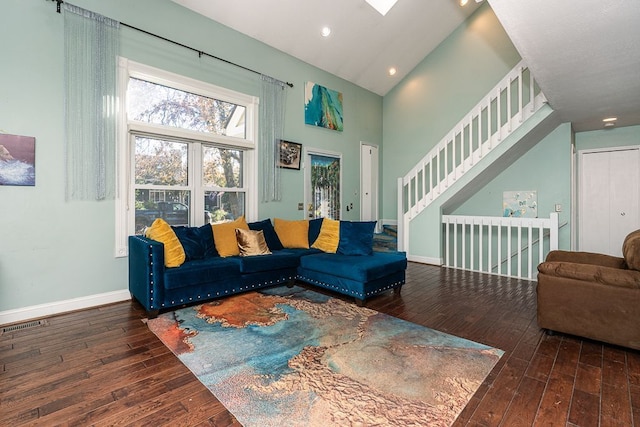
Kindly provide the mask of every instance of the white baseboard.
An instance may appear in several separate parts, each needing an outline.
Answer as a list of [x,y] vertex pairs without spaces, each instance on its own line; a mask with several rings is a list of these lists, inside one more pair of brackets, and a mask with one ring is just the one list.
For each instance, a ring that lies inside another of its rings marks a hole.
[[443,261],[442,258],[438,258],[426,257],[419,256],[407,254],[407,260],[409,261],[421,263],[434,265],[441,266],[443,265]]
[[380,219],[378,222],[383,225],[397,225],[397,220],[395,219]]
[[66,300],[14,309],[0,312],[0,325],[11,324],[28,320],[35,319],[57,314],[123,301],[130,300],[131,296],[128,290],[119,290],[110,292],[82,297]]

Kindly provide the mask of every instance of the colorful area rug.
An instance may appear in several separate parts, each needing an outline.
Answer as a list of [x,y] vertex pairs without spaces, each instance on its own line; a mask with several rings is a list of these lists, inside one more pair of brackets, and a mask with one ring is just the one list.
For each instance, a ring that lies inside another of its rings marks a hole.
[[147,322],[149,327],[210,390],[244,426],[340,426],[351,425],[374,426],[450,426],[504,352],[497,349],[446,334],[298,287],[281,287],[264,291],[241,294],[213,302],[169,312]]

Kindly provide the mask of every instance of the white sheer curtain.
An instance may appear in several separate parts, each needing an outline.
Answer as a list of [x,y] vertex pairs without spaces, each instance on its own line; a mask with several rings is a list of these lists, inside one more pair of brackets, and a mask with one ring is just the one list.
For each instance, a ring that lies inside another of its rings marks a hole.
[[114,198],[115,188],[116,112],[117,68],[117,58],[119,47],[119,22],[64,2],[65,106],[66,171],[66,200],[101,200]]
[[285,108],[286,100],[285,83],[262,74],[261,79],[260,118],[260,156],[263,167],[260,186],[262,202],[280,201],[282,197],[281,192],[282,187],[280,169],[277,165],[279,158],[279,140],[283,137]]

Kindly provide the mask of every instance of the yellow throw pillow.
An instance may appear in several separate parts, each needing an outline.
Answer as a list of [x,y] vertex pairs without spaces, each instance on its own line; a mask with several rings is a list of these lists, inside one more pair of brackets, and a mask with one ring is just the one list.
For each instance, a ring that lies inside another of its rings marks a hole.
[[263,230],[244,230],[239,228],[235,230],[240,256],[247,256],[266,255],[271,253],[265,241]]
[[169,224],[162,219],[158,218],[154,220],[151,226],[146,229],[145,236],[150,239],[160,242],[164,244],[164,263],[166,267],[178,267],[184,263],[186,256],[183,248],[175,233]]
[[231,222],[212,225],[213,235],[215,246],[218,253],[221,257],[236,256],[240,254],[235,230],[238,229],[248,230],[249,228],[243,215],[238,218]]
[[330,253],[336,253],[339,243],[340,221],[324,218],[321,227],[319,235],[311,247],[322,250],[323,252]]
[[309,222],[306,220],[286,220],[275,218],[274,221],[274,228],[284,248],[298,248],[309,249],[309,244],[308,238]]

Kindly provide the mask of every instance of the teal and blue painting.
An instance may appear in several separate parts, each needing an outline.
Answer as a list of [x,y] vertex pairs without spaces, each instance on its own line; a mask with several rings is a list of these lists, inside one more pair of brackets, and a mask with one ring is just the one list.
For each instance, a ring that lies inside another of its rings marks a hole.
[[343,98],[342,93],[311,82],[306,82],[305,87],[305,124],[317,126],[339,131],[343,131]]

